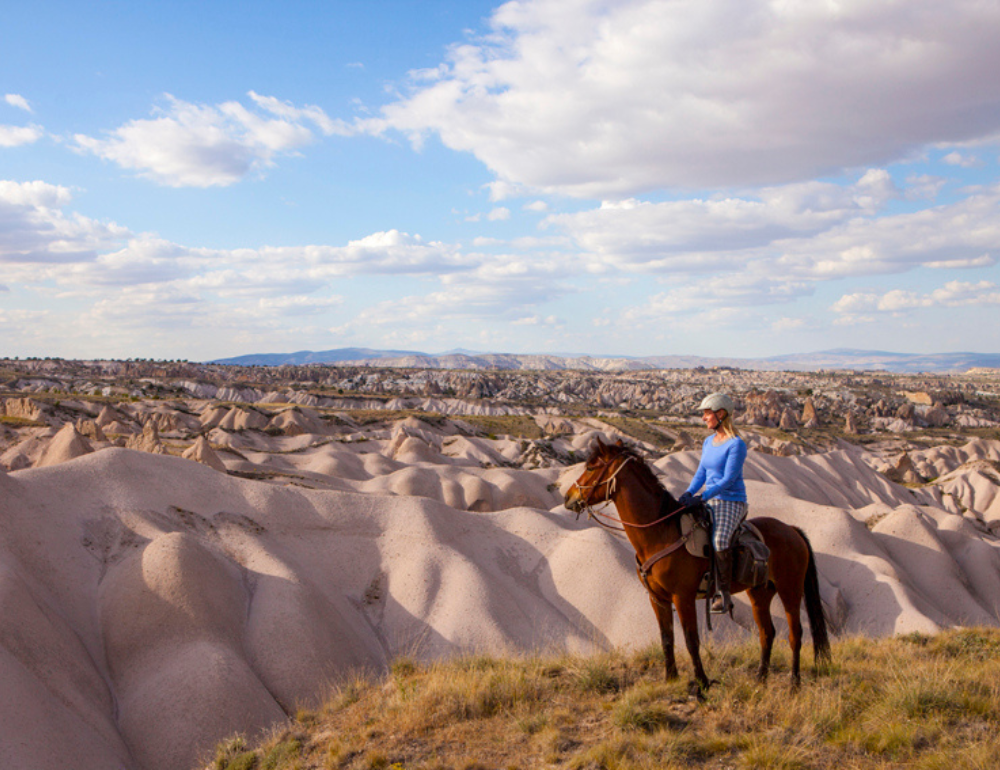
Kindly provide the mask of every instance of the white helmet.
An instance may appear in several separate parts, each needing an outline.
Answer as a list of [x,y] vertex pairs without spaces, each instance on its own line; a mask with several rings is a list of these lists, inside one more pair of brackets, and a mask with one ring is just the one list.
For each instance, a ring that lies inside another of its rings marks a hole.
[[725,410],[730,417],[733,414],[735,406],[733,401],[726,393],[717,392],[706,396],[702,401],[699,408],[701,410],[710,410],[712,411]]

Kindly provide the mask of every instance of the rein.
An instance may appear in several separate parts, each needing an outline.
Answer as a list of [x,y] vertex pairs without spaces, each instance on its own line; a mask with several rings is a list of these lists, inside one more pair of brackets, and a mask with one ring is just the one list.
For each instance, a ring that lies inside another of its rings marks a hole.
[[[605,508],[609,503],[610,505],[617,490],[617,483],[616,478],[626,465],[635,458],[627,456],[609,478],[589,485],[581,485],[577,482],[577,486],[584,494],[584,507],[589,517],[603,527],[613,532],[625,532],[627,528],[643,529],[653,527],[681,514],[694,506],[682,506],[667,514],[651,522],[639,524],[623,521],[620,517],[616,517],[605,514],[600,510],[595,510],[589,502],[590,492],[604,485],[609,485]],[[605,521],[621,525],[621,527],[615,527]]]
[[[614,531],[626,531],[626,527],[642,529],[652,527],[662,523],[692,508],[694,506],[682,506],[667,514],[651,522],[640,524],[623,521],[619,518],[602,513],[600,510],[596,510],[587,505],[588,516],[594,520],[601,526]],[[603,518],[610,522],[622,525],[621,530],[600,520]]]

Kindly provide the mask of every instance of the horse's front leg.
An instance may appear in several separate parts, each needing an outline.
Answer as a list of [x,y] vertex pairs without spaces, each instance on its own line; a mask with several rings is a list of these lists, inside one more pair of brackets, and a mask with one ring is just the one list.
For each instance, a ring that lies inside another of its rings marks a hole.
[[700,643],[697,620],[696,597],[694,591],[684,595],[674,594],[674,604],[684,633],[686,645],[693,664],[695,678],[692,682],[692,690],[699,699],[704,699],[704,693],[710,688],[710,683],[705,673],[700,656]]
[[650,600],[658,623],[662,647],[665,659],[665,676],[667,681],[676,679],[679,675],[676,663],[674,645],[673,610],[671,604],[660,601],[650,592]]

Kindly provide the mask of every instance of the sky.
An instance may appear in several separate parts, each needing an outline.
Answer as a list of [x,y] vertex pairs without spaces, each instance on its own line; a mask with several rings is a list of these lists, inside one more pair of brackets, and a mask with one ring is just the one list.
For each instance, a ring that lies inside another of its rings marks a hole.
[[439,353],[459,349],[489,352],[635,356],[682,355],[753,357],[846,348],[914,353],[1000,352],[1000,4],[994,0],[521,0],[501,4],[476,0],[35,1],[6,4],[0,29],[0,356],[206,360],[248,354],[358,347]]

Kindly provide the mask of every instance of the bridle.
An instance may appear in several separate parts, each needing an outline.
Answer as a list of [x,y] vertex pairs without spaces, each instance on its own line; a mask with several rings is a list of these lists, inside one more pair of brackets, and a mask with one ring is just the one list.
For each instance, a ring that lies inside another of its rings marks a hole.
[[[590,498],[594,490],[602,486],[608,485],[608,489],[606,498],[603,502],[610,502],[617,490],[617,484],[616,479],[618,475],[631,460],[635,459],[630,455],[623,460],[615,471],[606,479],[598,481],[592,484],[582,485],[576,481],[576,486],[584,495],[583,500],[584,506],[588,511],[592,510],[591,505]],[[587,468],[587,470],[599,470],[602,472],[619,458],[616,457],[601,463],[598,467],[593,469]]]
[[[617,476],[625,467],[628,463],[636,459],[633,455],[626,455],[619,465],[608,478],[583,486],[577,481],[576,486],[582,492],[583,507],[577,514],[577,519],[583,511],[587,512],[588,518],[593,520],[606,529],[616,532],[625,532],[627,528],[643,529],[652,527],[679,515],[690,507],[682,506],[671,512],[651,522],[640,524],[623,521],[620,517],[616,517],[603,513],[604,508],[612,503],[617,490]],[[602,501],[605,505],[600,509],[595,509],[590,499],[594,491],[603,486],[608,486],[606,498]],[[587,469],[602,472],[616,461],[619,457],[615,457],[603,462],[594,469]],[[616,524],[621,526],[612,526]]]

